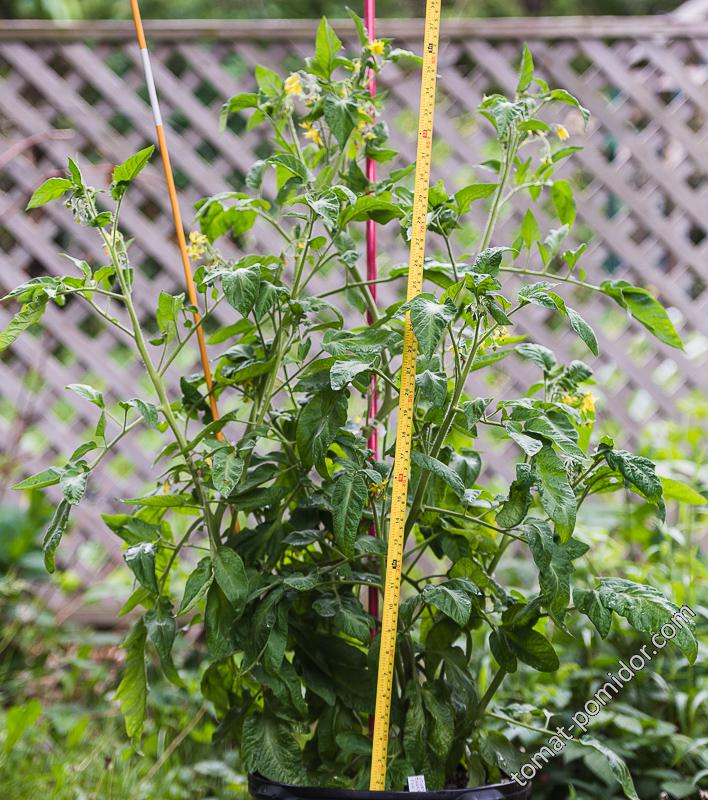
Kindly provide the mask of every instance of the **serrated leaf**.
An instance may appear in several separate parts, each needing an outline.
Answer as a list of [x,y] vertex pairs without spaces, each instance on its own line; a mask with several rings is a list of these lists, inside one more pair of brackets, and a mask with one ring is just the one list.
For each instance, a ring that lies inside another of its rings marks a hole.
[[234,550],[228,547],[222,546],[217,549],[213,556],[213,570],[215,580],[233,609],[235,613],[240,613],[245,605],[248,595],[248,576],[242,559]]
[[73,184],[69,179],[54,177],[45,181],[33,194],[25,209],[28,210],[42,206],[61,197],[72,188]]
[[143,732],[147,703],[148,686],[145,659],[145,645],[147,637],[147,631],[144,623],[141,619],[134,626],[123,644],[127,656],[121,680],[115,694],[120,706],[125,723],[127,735],[135,742],[139,742]]
[[550,373],[557,365],[557,361],[552,351],[548,348],[544,346],[532,343],[524,343],[517,346],[515,349],[518,354],[524,358],[530,360],[542,369],[546,373]]
[[303,183],[310,181],[312,176],[305,163],[300,158],[290,154],[277,154],[266,159],[267,163],[283,168],[289,172]]
[[354,544],[357,538],[358,530],[368,496],[368,488],[366,479],[361,471],[348,471],[341,474],[336,482],[332,497],[334,530],[335,540],[347,557],[354,553]]
[[551,446],[545,445],[534,458],[534,466],[541,486],[541,501],[544,509],[554,523],[556,532],[564,542],[571,538],[575,526],[576,516],[576,500],[574,492],[571,486],[563,463]]

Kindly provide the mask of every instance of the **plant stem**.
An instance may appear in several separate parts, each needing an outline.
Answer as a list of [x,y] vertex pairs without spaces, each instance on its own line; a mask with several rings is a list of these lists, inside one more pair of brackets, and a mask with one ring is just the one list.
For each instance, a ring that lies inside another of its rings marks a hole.
[[500,666],[479,702],[475,715],[476,719],[482,718],[480,717],[484,715],[486,709],[499,687],[507,673],[505,669]]

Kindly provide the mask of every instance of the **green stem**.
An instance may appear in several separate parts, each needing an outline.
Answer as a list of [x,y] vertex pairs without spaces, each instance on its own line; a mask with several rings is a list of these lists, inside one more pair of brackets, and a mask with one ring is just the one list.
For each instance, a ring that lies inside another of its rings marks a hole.
[[476,719],[479,719],[484,714],[487,707],[493,698],[507,673],[503,667],[499,667],[486,690],[477,707],[475,715]]

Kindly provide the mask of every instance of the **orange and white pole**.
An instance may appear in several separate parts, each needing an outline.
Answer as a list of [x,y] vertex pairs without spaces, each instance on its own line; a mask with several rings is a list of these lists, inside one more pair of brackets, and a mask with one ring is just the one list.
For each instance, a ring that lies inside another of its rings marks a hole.
[[213,390],[213,381],[198,304],[197,294],[188,253],[181,213],[177,194],[154,80],[138,0],[130,0],[132,14],[156,131],[157,142],[163,166],[173,218],[175,231],[182,262],[189,301],[195,307],[194,320],[198,344],[204,376],[207,388],[212,416],[214,420],[219,418],[217,403]]

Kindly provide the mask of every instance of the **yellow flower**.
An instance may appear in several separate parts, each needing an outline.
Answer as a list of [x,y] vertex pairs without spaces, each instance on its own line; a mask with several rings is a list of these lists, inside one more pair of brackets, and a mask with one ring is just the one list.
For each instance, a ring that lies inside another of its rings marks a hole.
[[379,39],[375,39],[370,41],[367,45],[367,49],[374,55],[383,55],[385,46],[384,41]]
[[302,94],[302,82],[299,73],[291,73],[284,83],[284,87],[286,94],[293,96],[298,96]]
[[575,400],[576,399],[574,395],[570,395],[566,394],[561,397],[561,402],[567,405],[573,405]]
[[304,129],[305,133],[305,138],[311,141],[318,146],[322,145],[322,138],[320,133],[312,124],[308,123],[301,123],[300,127]]
[[188,248],[188,254],[191,259],[197,259],[204,255],[208,241],[208,237],[195,231],[190,231],[189,238],[190,244]]
[[359,72],[359,71],[361,67],[361,60],[359,59],[355,59],[352,63],[352,68],[353,72]]
[[595,399],[592,392],[584,393],[580,406],[581,411],[589,413],[594,412],[595,408]]
[[492,334],[494,339],[497,340],[504,338],[508,335],[508,327],[503,326],[498,329]]
[[570,138],[570,134],[565,126],[561,125],[555,125],[555,132],[558,137],[561,141],[565,141]]

